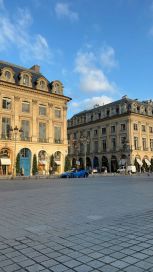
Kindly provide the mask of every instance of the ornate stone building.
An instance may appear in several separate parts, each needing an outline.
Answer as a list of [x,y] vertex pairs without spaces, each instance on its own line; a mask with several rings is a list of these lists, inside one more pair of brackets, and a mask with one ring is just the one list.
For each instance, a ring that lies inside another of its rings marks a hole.
[[35,65],[29,69],[12,64],[0,61],[0,132],[0,175],[8,175],[16,172],[16,158],[18,154],[19,164],[25,176],[26,175],[31,175],[32,171],[32,165],[33,155],[36,153],[38,165],[38,172],[41,174],[48,174],[50,165],[50,156],[53,155],[56,163],[58,172],[62,172],[64,167],[64,159],[68,152],[67,133],[67,122],[66,118],[67,110],[67,103],[71,99],[63,95],[63,86],[61,82],[57,80],[50,82],[40,73],[40,67]]
[[137,171],[153,170],[153,100],[139,102],[136,98],[135,100],[130,99],[125,95],[122,99],[103,106],[96,106],[92,109],[81,112],[73,116],[68,122],[69,154],[71,158],[73,167],[77,163],[88,168],[98,168],[100,171],[105,166],[110,171],[115,172],[119,166],[136,165]]

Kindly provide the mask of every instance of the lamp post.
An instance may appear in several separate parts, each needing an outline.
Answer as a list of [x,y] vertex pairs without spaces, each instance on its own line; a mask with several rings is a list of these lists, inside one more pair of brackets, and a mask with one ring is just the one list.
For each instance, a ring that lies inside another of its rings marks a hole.
[[22,128],[19,129],[16,125],[14,128],[10,127],[9,131],[11,132],[14,140],[14,149],[13,164],[13,175],[15,178],[16,174],[16,145],[18,133],[19,133],[19,134],[23,132]]
[[80,143],[83,143],[84,145],[84,167],[86,171],[86,161],[87,149],[87,145],[90,141],[88,137],[86,136],[81,136],[80,139]]

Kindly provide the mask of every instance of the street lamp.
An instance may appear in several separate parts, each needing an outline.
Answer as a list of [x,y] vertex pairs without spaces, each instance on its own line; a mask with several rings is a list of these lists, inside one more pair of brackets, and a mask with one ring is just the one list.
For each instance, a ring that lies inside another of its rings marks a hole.
[[90,141],[90,139],[86,136],[81,136],[80,139],[80,143],[83,143],[84,145],[84,167],[86,171],[86,161],[87,149],[87,145]]
[[10,127],[9,131],[10,131],[13,137],[14,141],[14,149],[13,164],[13,176],[16,176],[16,144],[18,133],[21,134],[19,133],[23,133],[23,129],[21,128],[19,129],[16,125],[14,128]]

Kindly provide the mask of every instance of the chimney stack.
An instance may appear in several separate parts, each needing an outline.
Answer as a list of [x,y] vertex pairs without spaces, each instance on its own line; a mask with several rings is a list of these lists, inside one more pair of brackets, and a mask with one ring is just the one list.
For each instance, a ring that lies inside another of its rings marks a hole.
[[36,72],[36,73],[40,73],[40,66],[38,65],[33,65],[30,69]]

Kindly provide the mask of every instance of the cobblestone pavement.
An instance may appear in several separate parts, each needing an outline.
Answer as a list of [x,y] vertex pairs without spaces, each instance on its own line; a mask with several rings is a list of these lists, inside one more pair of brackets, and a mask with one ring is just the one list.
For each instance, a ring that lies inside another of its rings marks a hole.
[[86,179],[62,180],[58,179],[54,180],[36,180],[0,181],[0,272],[26,271],[33,272],[43,271],[62,272],[69,272],[73,271],[80,272],[96,271],[109,272],[115,272],[119,271],[130,272],[153,271],[153,177],[138,176],[130,177],[98,177]]

